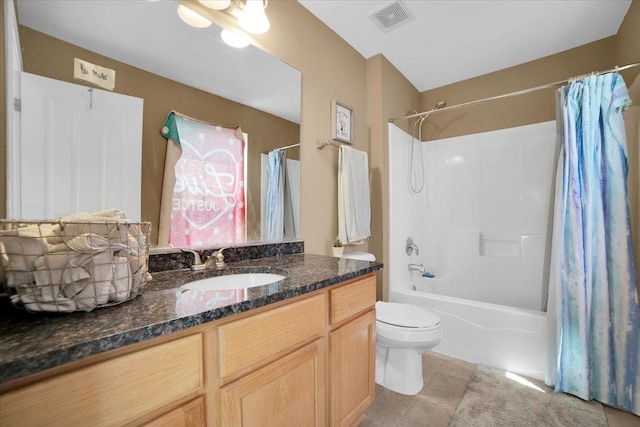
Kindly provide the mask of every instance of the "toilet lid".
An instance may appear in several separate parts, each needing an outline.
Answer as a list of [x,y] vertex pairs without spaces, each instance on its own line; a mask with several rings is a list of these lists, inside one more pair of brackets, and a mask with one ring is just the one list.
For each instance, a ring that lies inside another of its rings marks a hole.
[[385,323],[396,326],[416,328],[430,328],[439,325],[440,321],[440,317],[426,309],[417,306],[406,304],[377,301],[376,306],[376,320]]

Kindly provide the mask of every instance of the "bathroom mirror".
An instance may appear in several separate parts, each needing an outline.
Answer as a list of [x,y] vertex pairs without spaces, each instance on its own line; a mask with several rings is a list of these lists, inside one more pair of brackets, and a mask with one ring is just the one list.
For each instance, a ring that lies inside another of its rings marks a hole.
[[[237,49],[226,45],[220,38],[221,29],[214,24],[204,29],[194,28],[183,22],[176,13],[178,3],[173,1],[50,0],[45,2],[24,0],[17,0],[24,71],[78,84],[87,84],[73,78],[73,61],[76,57],[116,71],[115,92],[144,99],[142,157],[142,198],[141,202],[142,220],[153,222],[152,244],[156,244],[167,140],[159,132],[168,113],[173,110],[203,121],[231,127],[240,126],[248,136],[246,199],[247,225],[247,242],[260,241],[261,154],[276,148],[299,143],[301,72],[253,46]],[[286,151],[287,158],[299,160],[299,150],[295,148]]]

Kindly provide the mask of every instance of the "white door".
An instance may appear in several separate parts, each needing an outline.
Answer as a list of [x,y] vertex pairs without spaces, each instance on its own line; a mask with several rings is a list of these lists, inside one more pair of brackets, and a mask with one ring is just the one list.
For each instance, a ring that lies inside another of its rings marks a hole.
[[5,45],[6,95],[6,152],[7,160],[6,177],[7,197],[6,196],[7,218],[14,218],[17,216],[9,209],[17,204],[15,199],[18,194],[14,180],[16,173],[11,168],[16,162],[16,150],[19,146],[20,136],[20,120],[19,105],[13,102],[20,98],[20,74],[22,70],[22,62],[17,19],[13,1],[5,1],[3,3],[4,11]]
[[50,219],[77,212],[117,208],[123,210],[132,221],[140,221],[142,122],[143,99],[64,82],[27,73],[21,73],[22,102],[21,135],[16,171],[19,177],[18,190],[20,196],[8,200],[16,200],[15,209],[7,209],[21,219]]

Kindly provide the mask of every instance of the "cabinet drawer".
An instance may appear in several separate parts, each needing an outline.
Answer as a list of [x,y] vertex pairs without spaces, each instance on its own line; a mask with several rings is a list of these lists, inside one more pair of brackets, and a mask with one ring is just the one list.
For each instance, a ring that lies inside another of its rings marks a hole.
[[97,426],[121,425],[197,392],[203,385],[202,334],[197,334],[105,361],[15,390],[0,396],[0,425],[7,426],[55,425],[66,426],[88,425]]
[[336,324],[375,305],[376,299],[376,281],[375,276],[371,276],[346,285],[330,290],[330,320],[331,324]]
[[218,342],[220,377],[224,379],[225,377],[250,366],[314,336],[321,334],[326,324],[325,315],[326,307],[324,295],[319,295],[223,325],[218,328]]

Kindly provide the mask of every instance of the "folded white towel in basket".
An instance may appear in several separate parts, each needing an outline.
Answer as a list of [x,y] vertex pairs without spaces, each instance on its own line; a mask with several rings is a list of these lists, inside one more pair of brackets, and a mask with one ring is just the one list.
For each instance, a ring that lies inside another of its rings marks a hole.
[[115,208],[94,212],[80,212],[65,216],[60,218],[60,221],[65,222],[72,222],[95,221],[99,221],[95,218],[100,218],[105,219],[112,220],[126,221],[128,218],[126,214],[122,211]]
[[36,224],[12,230],[0,231],[0,261],[6,272],[7,285],[14,287],[18,285],[33,282],[33,277],[34,263],[37,258],[50,251],[51,246],[49,239],[54,240],[55,237],[60,235],[60,227],[55,224]]
[[109,296],[113,282],[113,258],[111,253],[107,252],[102,252],[94,255],[90,254],[79,255],[85,258],[82,263],[90,276],[90,279],[66,285],[62,287],[62,291],[65,297],[69,298],[75,301],[79,310],[90,311],[99,305],[106,304],[109,300]]
[[[115,252],[127,248],[127,244],[116,241],[115,242],[104,236],[91,233],[87,233],[75,237],[67,241],[66,244],[69,249],[80,253],[102,251],[110,250]],[[135,248],[137,251],[137,243],[134,239]]]
[[112,209],[93,213],[76,213],[59,219],[64,225],[62,228],[62,235],[65,242],[84,234],[92,234],[107,237],[113,242],[119,242],[126,243],[129,231],[127,225],[121,224],[127,221],[126,215],[121,211],[117,209]]
[[138,293],[139,288],[152,279],[147,270],[147,237],[140,225],[128,223],[126,215],[120,210],[113,209],[106,211],[91,213],[80,213],[61,218],[54,223],[42,223],[0,232],[0,261],[6,273],[7,282],[19,292],[11,297],[14,303],[20,302],[31,311],[69,312],[79,310],[90,311],[99,306],[125,301]]
[[64,285],[91,278],[90,275],[81,264],[86,261],[82,255],[72,251],[63,251],[44,255],[36,259],[35,264],[35,270],[34,274],[37,287],[44,287],[50,285]]
[[109,299],[110,302],[119,302],[127,300],[130,296],[133,283],[130,268],[129,260],[125,257],[113,257],[113,279],[110,286]]
[[62,312],[67,313],[76,311],[76,303],[72,300],[62,297],[58,297],[55,302],[46,302],[38,301],[35,296],[27,294],[21,295],[14,295],[10,298],[13,304],[22,303],[27,310],[34,312]]

